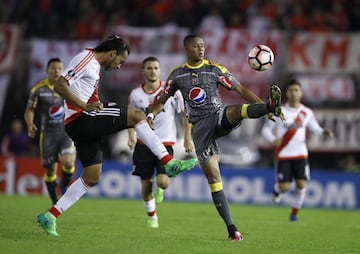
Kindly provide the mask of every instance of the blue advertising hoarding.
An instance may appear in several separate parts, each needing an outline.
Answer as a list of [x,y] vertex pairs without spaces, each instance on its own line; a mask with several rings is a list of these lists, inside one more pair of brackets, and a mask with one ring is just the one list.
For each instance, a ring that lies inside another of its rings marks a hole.
[[[331,172],[312,170],[311,175],[311,179],[308,183],[307,188],[307,192],[304,206],[309,207],[339,208],[342,209],[356,209],[360,208],[360,175],[356,174],[337,172]],[[274,176],[273,169],[267,168],[257,168],[239,169],[227,167],[221,167],[224,188],[230,203],[238,203],[264,205],[271,204],[271,193]],[[122,198],[133,199],[140,199],[141,187],[139,177],[132,175],[132,165],[119,163],[110,161],[105,161],[103,165],[103,171],[99,184],[88,192],[87,196],[92,197]],[[171,200],[205,202],[210,202],[211,198],[206,179],[199,167],[195,168],[172,179],[170,186],[165,192],[165,200]],[[288,194],[283,195],[281,203],[285,205],[290,205],[293,201],[293,196],[290,191]]]

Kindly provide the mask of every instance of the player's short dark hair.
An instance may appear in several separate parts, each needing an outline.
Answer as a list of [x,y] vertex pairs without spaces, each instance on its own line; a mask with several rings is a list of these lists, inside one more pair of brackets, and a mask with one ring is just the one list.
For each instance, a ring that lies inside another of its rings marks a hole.
[[142,65],[143,68],[147,62],[150,62],[155,61],[159,63],[160,63],[159,59],[153,56],[148,56],[150,57],[147,57],[143,60]]
[[298,80],[294,79],[291,79],[286,83],[285,87],[285,91],[287,91],[287,89],[291,86],[296,85],[300,87],[301,89],[301,84]]
[[47,68],[49,68],[50,65],[55,62],[61,63],[61,62],[60,58],[56,57],[54,58],[52,58],[48,60],[47,64]]
[[126,51],[128,54],[129,56],[130,52],[130,48],[126,41],[119,36],[117,35],[110,35],[106,40],[102,42],[94,48],[92,49],[96,52],[105,52],[113,50],[116,50],[117,54],[118,56]]
[[200,35],[196,34],[190,34],[186,36],[183,41],[183,46],[185,47],[195,38],[202,38]]

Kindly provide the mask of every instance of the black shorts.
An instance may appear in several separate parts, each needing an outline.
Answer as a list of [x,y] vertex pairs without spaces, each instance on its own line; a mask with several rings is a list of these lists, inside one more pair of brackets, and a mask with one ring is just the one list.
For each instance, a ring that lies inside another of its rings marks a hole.
[[59,161],[59,155],[70,154],[76,154],[74,144],[64,129],[62,124],[61,127],[47,128],[41,132],[40,137],[40,150],[42,161],[42,167],[48,169],[52,168],[53,164]]
[[296,159],[294,160],[278,160],[276,163],[276,180],[281,183],[284,182],[291,182],[293,179],[298,180],[306,180],[310,179],[309,164],[307,159]]
[[[147,146],[143,144],[137,143],[134,151],[133,156],[134,170],[132,174],[135,175],[140,176],[142,180],[143,179],[151,179],[154,174],[156,168],[156,175],[161,174],[166,174],[165,170],[160,161],[152,152]],[[173,147],[171,146],[166,146],[166,148],[169,153],[169,154],[173,155]]]
[[113,103],[110,106],[106,104],[101,112],[89,112],[91,113],[84,112],[77,118],[69,123],[65,127],[67,132],[74,142],[77,151],[78,157],[83,167],[89,166],[102,163],[103,155],[102,151],[103,147],[103,137],[117,132],[124,129],[128,128],[127,121],[127,114],[128,106],[118,106]]

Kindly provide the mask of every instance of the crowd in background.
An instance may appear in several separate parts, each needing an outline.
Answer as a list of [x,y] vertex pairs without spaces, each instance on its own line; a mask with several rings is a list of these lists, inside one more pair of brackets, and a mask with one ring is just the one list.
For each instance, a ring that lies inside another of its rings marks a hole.
[[233,28],[266,31],[270,29],[279,29],[291,32],[296,31],[334,31],[339,32],[360,30],[360,0],[228,0],[100,0],[3,0],[0,12],[0,22],[7,23],[19,23],[24,26],[27,37],[41,37],[61,39],[102,39],[106,33],[106,28],[112,25],[128,25],[145,27],[169,25],[174,25],[191,28],[193,30],[200,30],[210,28]]

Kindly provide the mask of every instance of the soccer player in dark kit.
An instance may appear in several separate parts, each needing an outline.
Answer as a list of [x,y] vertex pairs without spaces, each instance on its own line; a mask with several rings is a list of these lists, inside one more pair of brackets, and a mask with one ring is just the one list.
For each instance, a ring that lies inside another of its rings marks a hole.
[[31,89],[27,105],[24,116],[27,126],[28,134],[30,138],[34,138],[38,129],[34,121],[35,115],[38,112],[40,116],[40,141],[39,141],[42,165],[45,170],[44,178],[48,192],[53,204],[58,201],[57,189],[58,183],[56,174],[59,160],[62,162],[62,178],[60,182],[61,191],[64,193],[71,180],[71,178],[75,170],[75,164],[76,152],[73,142],[65,131],[64,120],[64,100],[59,94],[54,91],[54,85],[63,70],[63,64],[59,58],[53,58],[48,61],[46,70],[48,77],[37,84]]
[[[279,87],[275,85],[270,86],[270,93],[268,103],[264,103],[261,99],[245,87],[223,66],[204,59],[205,47],[202,37],[197,35],[192,34],[184,37],[184,49],[187,59],[186,63],[172,70],[167,80],[167,84],[164,93],[157,102],[153,105],[151,113],[147,117],[149,124],[152,125],[154,117],[162,110],[163,106],[169,97],[173,95],[179,89],[185,99],[185,111],[189,121],[192,125],[192,136],[194,143],[197,156],[202,169],[208,181],[209,187],[212,197],[215,206],[226,225],[229,239],[233,241],[241,241],[243,237],[234,224],[231,216],[226,196],[223,190],[222,178],[220,172],[218,154],[219,153],[216,139],[220,137],[228,134],[235,128],[240,125],[242,120],[248,118],[259,118],[265,115],[282,117],[281,110],[281,91]],[[228,106],[224,107],[218,90],[220,86],[236,92],[246,100],[254,104],[241,104]]]

